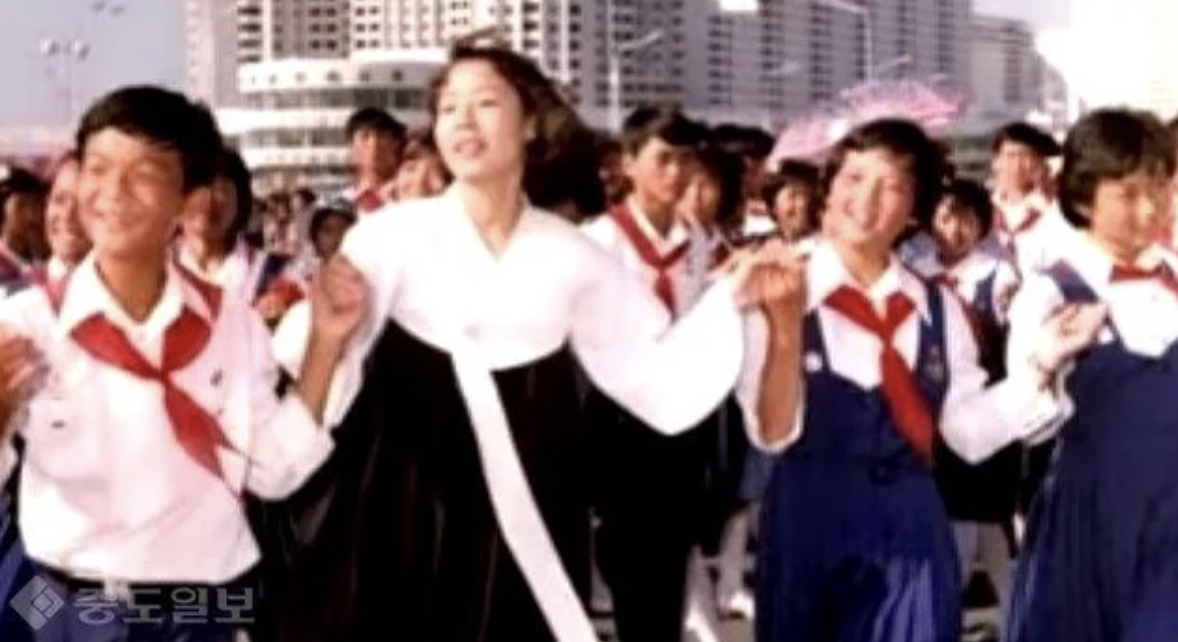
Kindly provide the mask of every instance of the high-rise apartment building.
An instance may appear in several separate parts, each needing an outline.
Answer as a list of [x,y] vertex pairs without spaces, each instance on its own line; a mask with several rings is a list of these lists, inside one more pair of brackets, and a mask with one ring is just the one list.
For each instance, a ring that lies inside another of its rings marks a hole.
[[1046,70],[1036,47],[1033,33],[1029,25],[1021,21],[979,15],[974,17],[971,46],[972,70],[971,99],[974,106],[984,112],[1019,114],[1036,109],[1041,101],[1041,91]]

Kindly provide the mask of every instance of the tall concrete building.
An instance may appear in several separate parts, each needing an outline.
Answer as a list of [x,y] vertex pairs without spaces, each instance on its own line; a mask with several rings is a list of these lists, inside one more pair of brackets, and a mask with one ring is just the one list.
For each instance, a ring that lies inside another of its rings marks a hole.
[[186,46],[186,89],[190,94],[215,106],[233,105],[239,102],[238,67],[270,59],[318,59],[347,57],[350,48],[349,15],[349,0],[185,0]]
[[237,96],[237,68],[239,64],[251,61],[241,57],[244,51],[239,45],[239,35],[244,35],[239,24],[237,4],[236,0],[187,0],[185,4],[185,89],[188,94],[215,106],[235,103]]
[[998,114],[1025,114],[1039,107],[1042,97],[1042,90],[1047,70],[1036,46],[1033,32],[1027,23],[1015,20],[978,15],[973,20],[971,48],[972,66],[971,101],[978,110]]
[[1178,113],[1178,76],[1174,72],[1174,62],[1178,57],[1178,3],[1173,0],[1072,0],[1069,52],[1069,81],[1078,91],[1082,102],[1088,108],[1107,106],[1128,105],[1151,110],[1168,119]]

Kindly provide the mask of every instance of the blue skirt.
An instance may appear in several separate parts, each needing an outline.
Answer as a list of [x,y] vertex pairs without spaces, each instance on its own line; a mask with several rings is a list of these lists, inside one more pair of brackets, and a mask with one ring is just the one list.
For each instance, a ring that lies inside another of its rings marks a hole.
[[35,571],[32,564],[26,555],[17,527],[17,522],[11,495],[3,491],[0,495],[0,639],[4,642],[20,642],[33,639],[33,631],[28,622],[15,611],[11,604],[12,599],[33,579]]
[[1178,456],[1178,424],[1163,432],[1139,431],[1131,420],[1124,420],[1113,429],[1071,424],[1066,428],[1055,465],[1032,511],[1024,556],[1019,568],[1008,628],[1012,642],[1106,642],[1171,642],[1178,639],[1178,481],[1173,473]]
[[788,455],[776,467],[763,504],[763,534],[759,560],[757,639],[761,642],[959,642],[961,625],[959,568],[949,521],[930,471],[917,461],[856,460]]

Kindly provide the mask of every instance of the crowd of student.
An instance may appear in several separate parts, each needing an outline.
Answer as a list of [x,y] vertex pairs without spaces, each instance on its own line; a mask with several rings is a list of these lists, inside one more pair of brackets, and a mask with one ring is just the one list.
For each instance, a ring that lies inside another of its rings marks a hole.
[[913,122],[886,119],[858,125],[820,160],[791,159],[767,167],[773,139],[755,128],[697,123],[670,106],[637,108],[614,136],[591,131],[532,62],[501,48],[462,44],[430,89],[430,130],[412,133],[381,109],[361,108],[348,122],[355,182],[337,195],[302,190],[255,199],[250,171],[204,108],[167,89],[129,86],[99,99],[80,120],[74,150],[46,178],[12,167],[0,181],[0,480],[0,639],[48,641],[194,640],[321,641],[586,642],[597,639],[592,614],[611,615],[620,642],[713,641],[721,618],[754,619],[758,641],[958,642],[963,634],[962,595],[974,569],[985,571],[1003,609],[1002,639],[1017,642],[1164,642],[1178,637],[1178,479],[1169,472],[1178,448],[1171,387],[1177,384],[1178,279],[1173,270],[1175,135],[1153,115],[1121,108],[1086,114],[1061,143],[1024,122],[995,133],[991,184],[958,177],[942,146]]

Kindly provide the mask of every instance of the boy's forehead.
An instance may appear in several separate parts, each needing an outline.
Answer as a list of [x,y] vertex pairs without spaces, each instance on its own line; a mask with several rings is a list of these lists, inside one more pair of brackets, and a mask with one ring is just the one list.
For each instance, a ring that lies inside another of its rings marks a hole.
[[1041,161],[1043,157],[1035,147],[1029,143],[1012,139],[1007,139],[1002,142],[998,150],[999,154],[1016,154],[1028,156]]
[[84,141],[83,157],[91,157],[98,154],[106,158],[118,158],[130,161],[149,162],[165,165],[173,165],[178,168],[183,164],[178,150],[171,146],[144,136],[114,128],[107,128],[97,131]]
[[655,152],[671,152],[679,154],[693,154],[695,150],[691,145],[674,145],[658,135],[652,135],[639,147],[639,153],[645,152],[649,150]]

